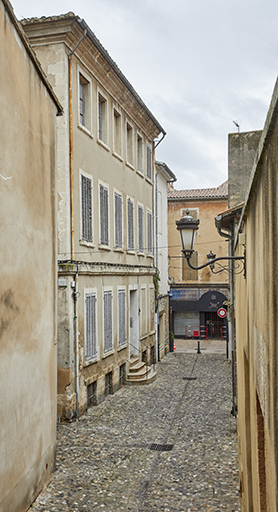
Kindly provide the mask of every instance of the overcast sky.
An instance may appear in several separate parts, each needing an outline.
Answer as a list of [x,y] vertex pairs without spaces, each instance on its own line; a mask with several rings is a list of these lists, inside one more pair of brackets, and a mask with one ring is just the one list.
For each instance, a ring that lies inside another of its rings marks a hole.
[[227,135],[236,130],[233,119],[240,124],[240,131],[262,130],[276,79],[278,66],[278,0],[73,0],[11,0],[18,18],[55,15],[72,11],[84,19],[163,127],[168,134],[157,149],[156,158],[167,163],[178,179],[175,185],[177,189],[212,187],[220,185],[227,177]]

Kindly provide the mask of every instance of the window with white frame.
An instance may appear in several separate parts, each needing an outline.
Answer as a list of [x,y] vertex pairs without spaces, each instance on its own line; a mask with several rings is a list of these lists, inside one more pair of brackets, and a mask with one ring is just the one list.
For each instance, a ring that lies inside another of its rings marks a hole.
[[149,255],[152,255],[153,253],[153,244],[152,225],[152,213],[149,211],[147,211],[147,251]]
[[142,205],[138,205],[138,252],[143,253],[144,251],[144,210]]
[[92,359],[97,356],[97,348],[96,325],[96,293],[90,293],[85,295],[85,356],[87,361]]
[[152,150],[150,146],[148,144],[146,148],[147,162],[147,178],[150,180],[152,180]]
[[98,138],[106,144],[107,144],[108,140],[108,130],[107,126],[108,122],[108,116],[107,109],[108,111],[107,101],[101,93],[98,93]]
[[142,137],[138,134],[137,135],[137,170],[141,172],[143,172],[143,141]]
[[126,294],[125,290],[119,290],[118,293],[118,345],[121,346],[125,344],[126,342]]
[[112,319],[112,291],[104,291],[103,300],[103,314],[104,324],[103,322],[104,330],[103,334],[104,340],[104,353],[106,353],[112,350],[113,348],[113,342]]
[[113,148],[115,153],[118,155],[122,155],[122,119],[120,114],[115,108],[114,111],[114,121],[113,130],[114,144]]
[[108,188],[106,187],[102,184],[100,184],[99,189],[99,193],[100,215],[100,244],[103,245],[108,245],[109,243],[109,222],[108,213],[109,215],[108,208]]
[[79,124],[85,127],[89,130],[91,130],[91,85],[89,80],[81,73],[79,73]]
[[115,247],[118,248],[122,248],[123,246],[123,231],[122,227],[123,211],[123,199],[121,194],[115,192],[114,195],[114,209],[115,231]]
[[126,125],[126,148],[127,158],[127,162],[133,165],[133,129],[131,125],[127,122]]
[[132,200],[128,198],[127,203],[127,212],[128,236],[128,250],[134,251],[134,204]]
[[92,180],[81,173],[81,222],[82,240],[92,244],[93,239],[92,236]]

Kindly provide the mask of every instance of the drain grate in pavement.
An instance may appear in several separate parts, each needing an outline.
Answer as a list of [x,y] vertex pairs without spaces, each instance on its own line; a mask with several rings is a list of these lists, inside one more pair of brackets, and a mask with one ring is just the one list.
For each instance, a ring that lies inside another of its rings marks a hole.
[[149,445],[149,449],[153,451],[170,451],[172,450],[174,445],[172,444],[161,444],[151,443],[153,444]]
[[189,380],[187,381],[197,380],[197,377],[183,377],[183,380]]

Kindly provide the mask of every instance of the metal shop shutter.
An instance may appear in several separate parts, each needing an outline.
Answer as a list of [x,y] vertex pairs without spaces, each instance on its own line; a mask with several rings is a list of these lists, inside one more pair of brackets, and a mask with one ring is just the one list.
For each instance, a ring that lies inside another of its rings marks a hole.
[[175,312],[174,317],[174,335],[176,336],[180,336],[185,337],[185,327],[192,326],[199,326],[199,312],[197,311],[184,311],[180,312]]

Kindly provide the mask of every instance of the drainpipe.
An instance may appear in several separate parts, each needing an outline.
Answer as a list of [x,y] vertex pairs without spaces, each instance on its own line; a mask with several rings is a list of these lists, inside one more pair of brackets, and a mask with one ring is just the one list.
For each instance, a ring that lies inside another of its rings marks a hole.
[[[72,56],[81,42],[85,37],[87,33],[87,29],[85,29],[80,39],[68,56],[69,89],[69,155],[70,177],[70,210],[71,254],[71,261],[74,261],[74,176],[73,153],[73,105],[72,82]],[[74,386],[76,398],[76,419],[79,419],[79,393],[78,370],[78,354],[77,331],[77,302],[78,294],[77,290],[78,272],[78,264],[76,272],[73,282],[72,280],[74,313],[73,318],[73,334],[74,356]]]
[[76,419],[80,418],[79,417],[79,393],[78,370],[78,356],[77,333],[77,308],[78,288],[77,290],[78,282],[78,265],[77,263],[76,273],[72,282],[73,294],[72,292],[74,309],[73,321],[73,325],[74,347],[74,386],[76,398]]

